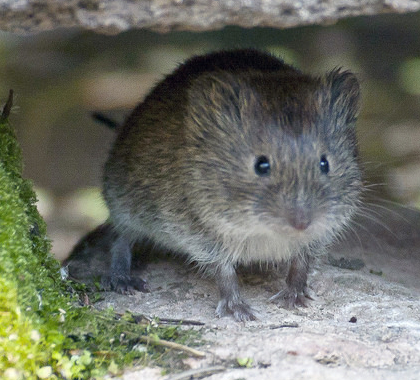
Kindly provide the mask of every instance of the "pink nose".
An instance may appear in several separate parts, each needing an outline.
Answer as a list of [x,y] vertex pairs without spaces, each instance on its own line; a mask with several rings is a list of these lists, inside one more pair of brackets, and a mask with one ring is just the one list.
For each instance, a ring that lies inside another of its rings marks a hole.
[[307,229],[311,223],[312,220],[310,211],[299,208],[293,210],[292,209],[287,217],[287,219],[290,225],[297,230],[302,231]]

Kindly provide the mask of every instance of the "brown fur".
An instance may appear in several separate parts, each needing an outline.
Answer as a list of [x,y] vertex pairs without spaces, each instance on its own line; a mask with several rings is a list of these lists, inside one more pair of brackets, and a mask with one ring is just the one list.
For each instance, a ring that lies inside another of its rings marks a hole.
[[[217,310],[218,315],[232,314],[236,320],[254,319],[254,312],[240,296],[235,266],[255,262],[291,262],[286,289],[272,298],[290,305],[305,304],[308,258],[323,250],[343,229],[355,211],[362,186],[360,169],[358,165],[355,126],[359,100],[359,84],[352,73],[336,70],[320,78],[305,75],[266,53],[248,49],[216,53],[192,58],[163,80],[134,111],[120,131],[105,167],[104,182],[104,195],[110,210],[110,220],[116,237],[111,247],[112,261],[110,273],[105,285],[122,290],[130,287],[130,250],[133,243],[146,240],[166,249],[184,254],[215,278],[219,286],[221,297]],[[259,176],[254,168],[256,157],[267,156],[271,165],[270,175]],[[323,173],[319,168],[323,156],[329,163],[329,173]]]

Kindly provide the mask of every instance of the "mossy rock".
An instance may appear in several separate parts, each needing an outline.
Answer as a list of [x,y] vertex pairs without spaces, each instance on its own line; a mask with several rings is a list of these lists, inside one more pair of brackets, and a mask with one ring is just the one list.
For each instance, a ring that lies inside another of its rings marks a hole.
[[[21,153],[13,131],[7,120],[12,100],[12,93],[0,119],[0,378],[38,378],[37,373],[42,376],[46,374],[52,374],[53,369],[50,365],[50,360],[64,338],[57,330],[58,321],[60,317],[59,309],[66,306],[70,300],[64,291],[59,273],[59,264],[50,254],[50,243],[46,236],[46,227],[35,206],[36,199],[30,182],[22,178]],[[47,314],[55,327],[50,331],[45,322]]]
[[[146,335],[158,338],[174,339],[181,337],[184,342],[186,335],[176,327],[162,328],[148,324],[139,324],[129,318],[119,318],[112,310],[98,311],[88,307],[80,307],[73,288],[65,281],[61,279],[59,263],[50,255],[50,243],[46,234],[46,226],[35,205],[36,199],[30,182],[22,178],[21,152],[8,119],[13,97],[11,92],[9,100],[0,116],[0,379],[71,379],[98,378],[107,373],[114,373],[127,364],[148,363],[155,353],[149,345],[140,349],[132,349],[139,346],[140,337]],[[158,347],[158,357],[162,358],[165,350]]]

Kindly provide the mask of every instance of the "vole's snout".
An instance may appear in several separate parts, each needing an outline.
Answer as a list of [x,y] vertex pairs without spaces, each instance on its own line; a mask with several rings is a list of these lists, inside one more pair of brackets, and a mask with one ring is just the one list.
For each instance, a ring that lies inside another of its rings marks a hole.
[[307,210],[301,207],[297,207],[289,211],[287,217],[287,221],[289,222],[290,226],[299,231],[303,231],[307,229],[310,225],[312,221],[312,214],[310,210]]

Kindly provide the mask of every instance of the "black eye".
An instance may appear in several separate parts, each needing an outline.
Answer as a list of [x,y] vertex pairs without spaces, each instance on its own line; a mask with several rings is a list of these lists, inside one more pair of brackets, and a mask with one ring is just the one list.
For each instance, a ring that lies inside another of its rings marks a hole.
[[320,167],[321,173],[326,174],[329,172],[329,163],[325,155],[322,155],[320,161]]
[[262,155],[257,157],[255,163],[254,168],[257,175],[262,176],[267,176],[270,174],[271,166],[269,159],[265,156]]

